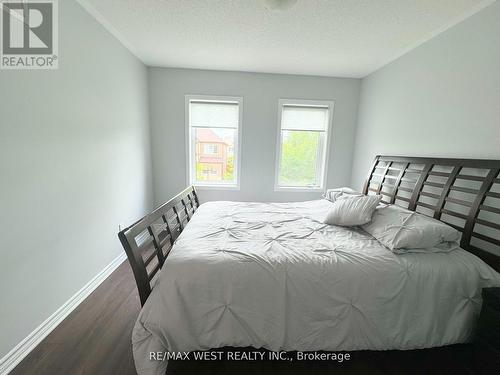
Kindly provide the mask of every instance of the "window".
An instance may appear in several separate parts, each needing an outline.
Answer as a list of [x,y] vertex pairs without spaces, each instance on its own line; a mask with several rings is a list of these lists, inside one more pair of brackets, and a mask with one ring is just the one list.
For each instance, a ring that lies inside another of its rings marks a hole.
[[214,155],[218,154],[218,145],[216,144],[204,144],[204,154],[209,154]]
[[279,100],[279,128],[276,164],[277,168],[275,186],[275,190],[320,190],[324,189],[326,174],[326,163],[329,145],[329,131],[333,109],[333,102],[327,101],[311,101]]
[[239,188],[239,153],[242,98],[228,97],[196,96],[187,95],[186,100],[186,121],[188,129],[188,157],[189,183],[197,186]]

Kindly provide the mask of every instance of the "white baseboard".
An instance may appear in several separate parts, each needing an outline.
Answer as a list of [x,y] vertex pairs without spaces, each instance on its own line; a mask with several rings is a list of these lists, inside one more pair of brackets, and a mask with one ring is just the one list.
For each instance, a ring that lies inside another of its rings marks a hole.
[[18,364],[52,331],[86,298],[122,263],[126,258],[126,254],[123,252],[73,296],[67,301],[55,312],[9,352],[4,357],[0,359],[0,375],[6,375]]

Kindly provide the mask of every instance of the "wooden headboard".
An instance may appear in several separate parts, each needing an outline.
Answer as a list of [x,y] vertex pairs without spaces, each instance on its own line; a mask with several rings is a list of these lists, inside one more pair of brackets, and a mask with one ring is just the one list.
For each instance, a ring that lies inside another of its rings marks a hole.
[[461,244],[462,248],[476,255],[500,272],[500,160],[464,159],[431,158],[396,156],[377,156],[365,182],[363,190],[364,194],[382,194],[384,203],[394,204],[435,218],[457,229],[462,233]]

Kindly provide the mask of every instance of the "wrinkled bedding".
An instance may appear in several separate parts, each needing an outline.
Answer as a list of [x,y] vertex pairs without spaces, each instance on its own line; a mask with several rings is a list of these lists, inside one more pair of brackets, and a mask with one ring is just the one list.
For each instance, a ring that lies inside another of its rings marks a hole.
[[135,363],[139,374],[164,374],[168,362],[150,360],[150,352],[205,350],[224,346],[266,348],[272,350],[374,350],[426,348],[469,341],[481,304],[481,287],[500,286],[500,275],[478,258],[460,248],[449,253],[409,254],[394,254],[361,229],[326,225],[322,222],[332,203],[325,199],[300,203],[265,203],[213,202],[202,204],[176,242],[161,272],[160,276],[135,325],[132,338]]

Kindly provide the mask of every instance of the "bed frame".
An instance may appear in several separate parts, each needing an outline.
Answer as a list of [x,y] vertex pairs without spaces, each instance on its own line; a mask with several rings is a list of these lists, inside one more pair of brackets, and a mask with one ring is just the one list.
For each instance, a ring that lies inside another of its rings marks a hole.
[[[438,219],[462,232],[461,247],[483,259],[487,263],[500,272],[500,256],[494,254],[500,254],[500,160],[426,158],[398,156],[377,156],[370,170],[363,189],[363,194],[379,194],[383,196],[383,202],[397,205]],[[139,292],[142,306],[150,294],[157,275],[177,238],[199,206],[199,201],[195,188],[191,186],[135,223],[119,232],[118,236],[124,248],[132,268]]]

